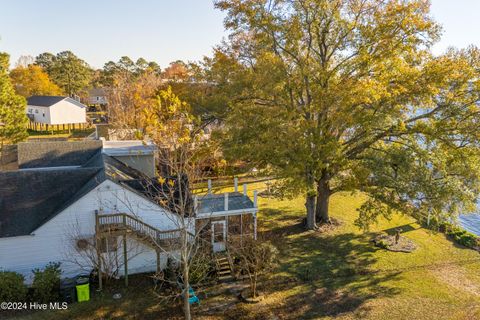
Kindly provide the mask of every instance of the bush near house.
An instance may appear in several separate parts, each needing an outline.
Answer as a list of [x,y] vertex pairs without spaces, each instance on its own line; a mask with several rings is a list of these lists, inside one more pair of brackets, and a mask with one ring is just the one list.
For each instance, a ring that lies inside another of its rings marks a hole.
[[0,271],[0,302],[7,301],[15,302],[19,302],[26,301],[27,294],[28,290],[24,283],[24,279],[23,275],[15,272],[7,271]]
[[32,285],[33,292],[32,299],[37,302],[44,303],[59,301],[60,277],[61,274],[60,263],[49,262],[43,270],[37,268],[31,271],[34,273],[34,279]]

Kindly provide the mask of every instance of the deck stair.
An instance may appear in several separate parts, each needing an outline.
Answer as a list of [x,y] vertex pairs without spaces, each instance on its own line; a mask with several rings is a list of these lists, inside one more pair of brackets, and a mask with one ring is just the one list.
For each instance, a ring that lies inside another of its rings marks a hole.
[[216,254],[217,273],[219,277],[219,281],[222,282],[229,282],[234,281],[234,278],[232,272],[232,267],[229,261],[227,254]]
[[[126,235],[131,236],[157,250],[160,248],[164,248],[168,250],[174,249],[180,245],[181,229],[162,231],[144,222],[138,218],[128,214],[122,213],[117,213],[113,214],[104,214],[96,216],[96,228],[98,236],[111,236]],[[189,233],[190,238],[195,236]]]

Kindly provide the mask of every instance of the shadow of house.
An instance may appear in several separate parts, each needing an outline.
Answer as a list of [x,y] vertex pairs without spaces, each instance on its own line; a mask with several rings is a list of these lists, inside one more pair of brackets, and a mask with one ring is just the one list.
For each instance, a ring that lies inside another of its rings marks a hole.
[[412,223],[408,224],[404,224],[404,225],[391,228],[387,229],[382,230],[389,235],[395,235],[397,231],[397,229],[400,230],[400,233],[405,233],[416,230],[419,228],[415,228]]

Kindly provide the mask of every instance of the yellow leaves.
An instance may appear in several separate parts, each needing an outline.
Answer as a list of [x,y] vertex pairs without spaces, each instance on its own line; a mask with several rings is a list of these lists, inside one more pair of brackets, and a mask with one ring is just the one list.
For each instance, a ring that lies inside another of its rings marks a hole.
[[11,71],[10,76],[18,94],[23,96],[28,97],[32,95],[58,95],[62,94],[62,90],[54,83],[50,79],[47,73],[43,71],[42,67],[35,65],[30,65],[26,67],[19,66]]
[[172,179],[168,179],[168,181],[165,177],[159,176],[157,179],[157,180],[161,185],[165,184],[165,182],[171,187],[173,187],[175,185],[175,181]]
[[166,180],[164,177],[160,176],[159,176],[157,180],[162,186],[164,184]]
[[183,147],[193,144],[196,140],[191,138],[196,135],[194,124],[195,118],[190,113],[190,106],[186,103],[180,100],[173,92],[170,86],[163,90],[159,91],[155,97],[153,103],[148,105],[143,109],[141,122],[144,126],[145,134],[155,140],[155,144],[169,146],[174,148]]

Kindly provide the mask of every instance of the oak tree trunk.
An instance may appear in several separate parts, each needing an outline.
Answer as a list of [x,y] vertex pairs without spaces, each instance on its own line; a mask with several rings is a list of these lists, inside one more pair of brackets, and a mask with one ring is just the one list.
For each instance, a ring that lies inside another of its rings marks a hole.
[[330,223],[329,210],[329,200],[331,193],[328,180],[323,178],[318,181],[317,186],[317,195],[316,210],[315,208],[316,214],[316,220],[320,223]]
[[307,195],[305,204],[307,213],[306,226],[307,230],[312,230],[316,228],[315,208],[315,196],[313,195]]

